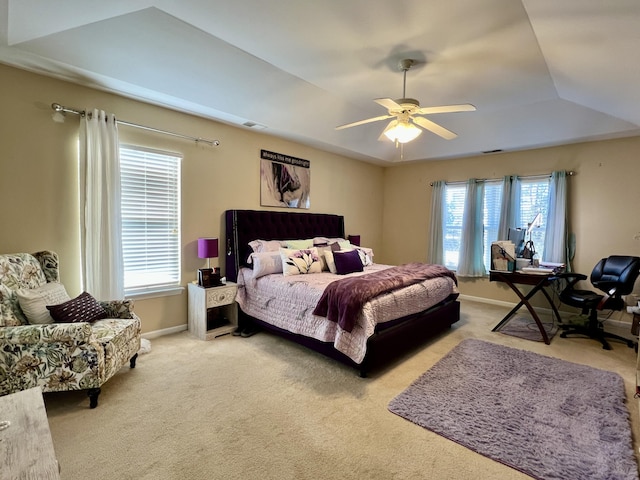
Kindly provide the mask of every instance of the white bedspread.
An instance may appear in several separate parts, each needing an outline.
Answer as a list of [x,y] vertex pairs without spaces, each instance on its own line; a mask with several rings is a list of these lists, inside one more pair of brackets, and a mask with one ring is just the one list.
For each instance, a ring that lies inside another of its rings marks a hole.
[[[333,342],[335,348],[359,364],[365,357],[367,340],[374,332],[376,324],[392,320],[423,311],[447,298],[451,293],[459,293],[453,279],[447,277],[432,279],[384,294],[366,303],[358,317],[354,329],[350,332],[343,331],[337,324],[326,319],[312,314],[326,286],[333,281],[346,277],[326,272],[315,274],[288,276],[274,274],[252,279],[252,269],[242,268],[237,277],[238,288],[237,301],[243,311],[249,315],[288,331],[326,342]],[[386,265],[375,264],[364,268],[364,272],[353,273],[347,276],[355,276],[390,268]]]

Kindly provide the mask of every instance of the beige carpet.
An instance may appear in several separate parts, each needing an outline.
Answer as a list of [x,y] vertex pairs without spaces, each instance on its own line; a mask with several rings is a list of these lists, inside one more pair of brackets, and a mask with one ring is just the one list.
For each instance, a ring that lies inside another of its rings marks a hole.
[[595,340],[553,338],[550,346],[490,331],[509,309],[462,300],[462,320],[448,332],[384,370],[375,372],[367,379],[359,378],[356,371],[271,335],[262,333],[246,339],[228,336],[209,342],[192,339],[186,332],[152,340],[152,351],[140,357],[135,371],[125,367],[103,387],[98,408],[90,411],[84,392],[45,394],[45,399],[55,448],[64,480],[87,479],[324,479],[528,479],[526,475],[486,458],[392,414],[386,409],[390,401],[464,338],[472,337],[618,372],[625,380],[636,450],[638,446],[638,408],[634,399],[636,352],[616,342],[612,351],[604,351]]

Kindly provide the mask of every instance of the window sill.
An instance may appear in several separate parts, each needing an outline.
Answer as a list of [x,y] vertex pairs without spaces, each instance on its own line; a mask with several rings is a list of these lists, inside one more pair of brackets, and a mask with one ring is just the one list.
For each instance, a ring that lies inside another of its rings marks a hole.
[[186,287],[180,286],[176,286],[174,287],[163,287],[155,289],[148,289],[141,291],[131,292],[125,294],[125,298],[128,299],[138,300],[145,299],[161,297],[179,295],[183,293]]

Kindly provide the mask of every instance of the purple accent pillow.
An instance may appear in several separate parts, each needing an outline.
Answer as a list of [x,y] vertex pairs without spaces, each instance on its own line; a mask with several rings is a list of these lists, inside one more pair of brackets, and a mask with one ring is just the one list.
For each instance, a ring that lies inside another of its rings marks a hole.
[[336,268],[336,273],[340,275],[363,271],[363,265],[357,250],[353,250],[349,251],[341,251],[333,252],[333,255]]
[[66,323],[91,322],[108,317],[107,311],[98,303],[96,299],[86,292],[84,292],[77,297],[61,304],[46,307],[49,311],[51,316],[56,323]]

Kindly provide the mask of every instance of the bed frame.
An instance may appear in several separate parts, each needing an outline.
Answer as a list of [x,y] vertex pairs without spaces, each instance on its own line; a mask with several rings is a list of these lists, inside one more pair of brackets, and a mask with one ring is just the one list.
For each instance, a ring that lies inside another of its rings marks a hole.
[[[366,356],[361,364],[357,364],[341,352],[337,351],[332,344],[289,332],[247,315],[240,310],[239,316],[242,326],[250,322],[266,330],[277,334],[358,369],[363,378],[369,371],[384,364],[446,330],[460,318],[460,305],[454,296],[423,312],[379,325],[374,334],[368,339]],[[248,242],[256,239],[269,240],[280,239],[284,240],[310,238],[320,236],[345,238],[344,217],[338,215],[328,214],[243,210],[227,210],[225,214],[226,238],[227,236],[225,273],[228,280],[236,282],[239,268],[247,265],[246,261],[251,252]]]

